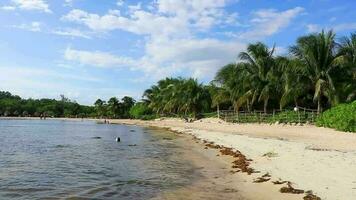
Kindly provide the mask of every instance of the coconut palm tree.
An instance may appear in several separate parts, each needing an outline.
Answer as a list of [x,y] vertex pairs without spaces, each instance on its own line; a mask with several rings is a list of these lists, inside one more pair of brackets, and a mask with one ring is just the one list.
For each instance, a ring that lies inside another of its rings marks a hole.
[[246,105],[247,110],[250,111],[251,107],[251,103],[252,96],[249,91],[250,89],[250,82],[245,78],[249,75],[246,69],[248,64],[244,63],[238,63],[234,64],[229,64],[221,68],[217,73],[214,82],[215,82],[223,86],[222,87],[226,89],[230,96],[230,100],[233,104],[234,110],[238,111],[241,106]]
[[113,97],[109,99],[108,104],[108,110],[111,116],[115,118],[117,118],[119,113],[120,106],[120,102],[119,101],[116,97]]
[[197,114],[209,107],[210,96],[208,90],[203,86],[204,85],[200,83],[195,79],[191,78],[182,81],[181,85],[179,85],[177,89],[179,96],[177,99],[179,107],[179,111],[184,111],[184,113],[192,113],[194,118],[196,118]]
[[298,107],[298,98],[302,96],[307,93],[309,86],[309,82],[307,78],[303,72],[302,65],[301,61],[297,59],[292,59],[285,57],[277,57],[276,60],[276,65],[281,73],[280,79],[281,81],[280,88],[276,89],[282,91],[282,94],[280,100],[280,109],[282,110],[284,106],[294,101],[295,106]]
[[105,108],[106,102],[100,99],[97,99],[94,104],[96,112],[98,117],[102,118],[104,116],[105,112]]
[[351,102],[356,99],[356,32],[350,35],[350,37],[343,37],[340,42],[341,44],[340,52],[342,55],[342,70],[340,71],[344,72],[338,76],[339,80],[338,79],[338,83],[341,83],[339,87],[338,88],[343,94],[345,101],[350,102]]
[[246,74],[244,82],[245,84],[249,84],[249,91],[248,89],[242,97],[241,95],[240,101],[251,98],[251,104],[252,106],[257,99],[259,102],[263,101],[263,106],[265,114],[267,111],[268,102],[272,96],[275,90],[275,83],[279,81],[275,74],[277,71],[275,66],[275,62],[274,57],[275,48],[269,49],[268,46],[260,42],[257,43],[248,45],[246,52],[242,52],[239,54],[239,58],[246,63],[245,68]]
[[329,100],[327,101],[333,105],[338,103],[338,98],[331,71],[338,66],[337,61],[341,54],[337,52],[338,45],[335,41],[335,34],[331,31],[327,32],[323,31],[317,34],[312,34],[298,38],[296,45],[290,47],[290,53],[297,58],[301,60],[303,66],[304,66],[303,70],[307,75],[314,89],[314,101],[317,101],[318,110],[319,114],[322,110],[322,98],[325,97]]
[[224,87],[219,87],[212,83],[211,83],[209,87],[208,88],[211,98],[212,104],[211,102],[211,107],[216,107],[217,111],[217,115],[219,119],[220,117],[220,105],[224,103],[229,103],[230,101],[230,94],[227,89],[223,88]]

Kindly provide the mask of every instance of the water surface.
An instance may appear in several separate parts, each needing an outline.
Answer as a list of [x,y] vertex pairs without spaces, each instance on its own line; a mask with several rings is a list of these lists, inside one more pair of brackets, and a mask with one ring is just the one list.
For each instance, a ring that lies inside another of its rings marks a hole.
[[[0,120],[0,199],[61,199],[65,198],[96,199],[148,199],[161,196],[160,194],[188,187],[200,177],[199,169],[182,156],[184,148],[182,142],[178,136],[163,130],[142,128],[142,127],[118,125],[102,125],[89,121],[80,122],[53,120]],[[123,142],[117,143],[115,137],[120,137]],[[102,137],[96,140],[95,137]]]

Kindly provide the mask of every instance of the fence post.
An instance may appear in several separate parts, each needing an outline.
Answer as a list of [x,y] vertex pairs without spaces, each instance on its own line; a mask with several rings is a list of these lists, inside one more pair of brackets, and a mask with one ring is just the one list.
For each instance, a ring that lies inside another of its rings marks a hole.
[[298,109],[298,119],[299,123],[301,123],[301,119],[300,112]]
[[273,121],[275,121],[275,109],[273,109]]

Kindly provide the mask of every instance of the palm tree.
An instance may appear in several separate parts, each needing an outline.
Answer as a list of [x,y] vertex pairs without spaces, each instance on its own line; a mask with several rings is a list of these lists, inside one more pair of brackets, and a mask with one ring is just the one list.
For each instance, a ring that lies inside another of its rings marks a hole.
[[275,50],[274,46],[271,50],[264,43],[259,42],[257,43],[248,45],[246,52],[242,52],[239,54],[239,58],[246,63],[245,68],[246,74],[244,83],[249,85],[249,91],[248,89],[242,97],[241,95],[240,101],[244,101],[251,97],[251,106],[256,100],[263,101],[264,112],[266,113],[269,99],[271,98],[275,90],[275,85],[278,81],[278,77],[275,76],[275,63],[273,55]]
[[340,53],[342,54],[342,70],[339,70],[343,72],[343,73],[338,76],[339,80],[338,79],[338,83],[341,83],[338,89],[343,92],[343,96],[345,96],[345,100],[348,102],[352,102],[356,97],[356,32],[350,35],[350,37],[344,37],[342,38],[340,43],[341,43]]
[[302,64],[304,67],[304,71],[307,75],[314,89],[314,101],[317,101],[318,109],[319,114],[322,110],[322,103],[321,101],[323,97],[326,97],[331,104],[334,105],[338,103],[338,98],[331,73],[332,70],[337,67],[337,61],[340,55],[337,51],[338,44],[335,41],[335,34],[331,31],[327,32],[323,31],[318,34],[312,34],[298,38],[296,45],[290,47],[290,51],[292,55],[301,60]]
[[114,118],[118,117],[119,112],[120,104],[119,100],[115,97],[113,97],[109,99],[108,104],[108,109],[112,117],[113,116]]
[[303,72],[302,65],[301,61],[297,59],[292,59],[285,57],[277,57],[276,60],[276,65],[281,73],[281,78],[280,76],[281,84],[279,85],[281,88],[276,89],[282,91],[282,95],[280,99],[280,111],[285,106],[291,102],[294,102],[295,106],[298,107],[298,98],[307,93],[309,87],[308,86],[309,82],[307,78]]
[[220,117],[220,104],[226,103],[230,102],[230,96],[229,92],[225,88],[216,86],[215,84],[211,83],[212,84],[208,87],[212,102],[211,105],[211,107],[216,107],[217,111],[217,115],[219,119]]
[[106,105],[105,101],[100,100],[102,99],[97,99],[94,104],[97,115],[98,116],[102,118],[105,113],[105,103]]

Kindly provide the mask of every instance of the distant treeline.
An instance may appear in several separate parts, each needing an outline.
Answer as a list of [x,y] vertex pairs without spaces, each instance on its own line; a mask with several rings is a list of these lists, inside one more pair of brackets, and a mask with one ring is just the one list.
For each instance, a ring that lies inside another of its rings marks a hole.
[[4,92],[0,91],[0,116],[13,117],[19,117],[17,116],[26,117],[75,117],[82,118],[80,117],[111,118],[129,118],[130,116],[129,112],[131,108],[135,103],[134,99],[130,97],[125,97],[120,101],[115,97],[111,98],[107,103],[99,99],[95,102],[94,106],[89,106],[81,105],[74,101],[72,101],[64,96],[65,95],[60,95],[60,100],[50,99],[23,99],[17,95],[13,95],[9,92]]

